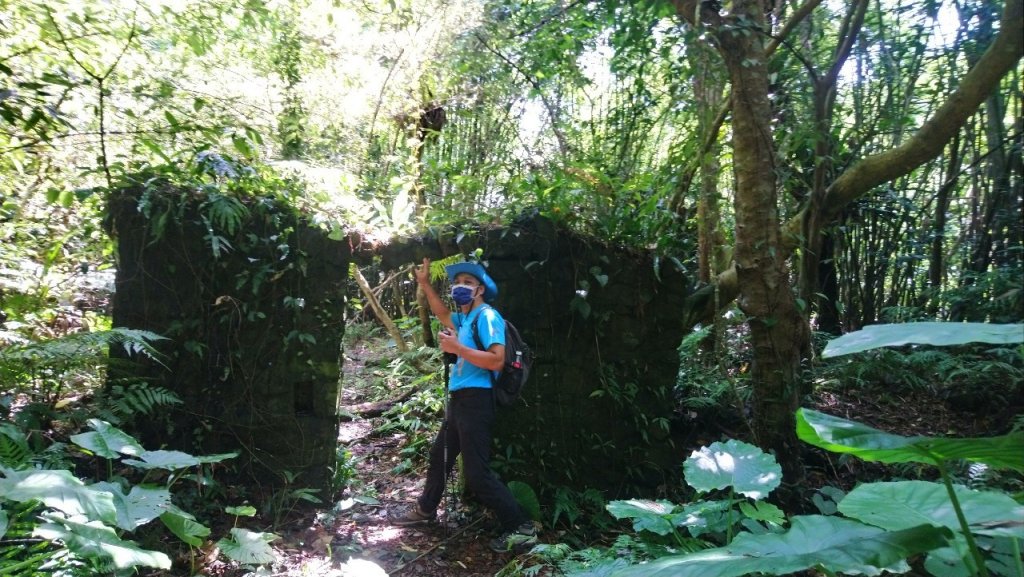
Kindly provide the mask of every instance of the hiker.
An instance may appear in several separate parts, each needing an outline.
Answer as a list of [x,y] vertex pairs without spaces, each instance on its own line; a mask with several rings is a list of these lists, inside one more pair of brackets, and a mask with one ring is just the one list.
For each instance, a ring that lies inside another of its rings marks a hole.
[[[447,476],[452,470],[456,457],[461,453],[467,488],[487,507],[495,513],[502,528],[502,536],[491,541],[492,550],[500,552],[525,550],[537,543],[536,530],[533,523],[506,486],[489,467],[496,406],[492,390],[491,371],[500,370],[504,362],[504,318],[488,304],[497,296],[497,286],[480,264],[467,262],[447,266],[446,271],[452,284],[451,296],[458,309],[455,313],[450,311],[430,283],[430,260],[425,258],[421,267],[415,269],[415,278],[425,293],[432,312],[441,322],[440,349],[456,357],[447,386],[450,396],[444,422],[430,450],[428,471],[424,490],[416,505],[403,514],[392,519],[393,524],[403,526],[423,524],[433,520],[444,492]],[[482,348],[476,346],[472,332],[473,323],[477,323]]]

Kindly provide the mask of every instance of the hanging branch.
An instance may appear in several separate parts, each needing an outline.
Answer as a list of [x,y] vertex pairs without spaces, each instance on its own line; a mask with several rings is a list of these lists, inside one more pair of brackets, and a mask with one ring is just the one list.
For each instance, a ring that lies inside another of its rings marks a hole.
[[558,125],[559,114],[555,105],[551,103],[545,95],[539,83],[525,71],[498,50],[490,46],[482,36],[478,33],[474,33],[474,37],[489,51],[507,64],[516,72],[523,76],[528,83],[532,86],[537,93],[548,114],[551,121],[552,128],[559,146],[559,150],[563,158],[568,157],[569,146],[565,137]]
[[408,348],[400,331],[383,308],[378,300],[369,284],[356,265],[352,266],[353,275],[358,285],[375,313],[382,322],[388,332],[394,339],[398,350],[403,353],[408,352]]
[[137,30],[137,7],[133,10],[131,26],[127,39],[121,50],[106,71],[101,74],[95,72],[78,59],[67,38],[56,21],[49,6],[45,6],[46,13],[58,36],[59,41],[73,62],[91,79],[97,84],[98,92],[98,103],[97,112],[99,125],[100,147],[101,151],[100,160],[106,180],[108,190],[113,189],[113,181],[109,166],[106,142],[105,109],[105,102],[106,96],[104,86],[105,81],[110,78],[133,41]]

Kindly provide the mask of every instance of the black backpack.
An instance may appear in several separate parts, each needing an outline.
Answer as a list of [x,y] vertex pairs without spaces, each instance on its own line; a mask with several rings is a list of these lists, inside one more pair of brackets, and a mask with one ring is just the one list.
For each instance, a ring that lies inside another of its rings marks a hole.
[[[506,319],[505,324],[505,360],[503,368],[497,376],[491,373],[492,386],[497,404],[501,406],[508,406],[514,404],[521,394],[522,389],[528,378],[533,362],[533,357],[531,349],[523,340],[515,326]],[[472,328],[472,335],[479,350],[484,350],[478,327],[479,319],[475,319]]]

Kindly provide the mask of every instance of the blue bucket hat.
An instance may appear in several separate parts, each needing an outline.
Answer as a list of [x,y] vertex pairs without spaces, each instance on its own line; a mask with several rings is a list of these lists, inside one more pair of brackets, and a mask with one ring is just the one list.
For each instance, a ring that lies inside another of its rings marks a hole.
[[477,278],[484,287],[484,301],[490,303],[497,297],[498,289],[495,283],[480,264],[469,262],[463,262],[446,266],[445,269],[448,275],[449,281],[454,283],[455,277],[461,273],[467,273]]

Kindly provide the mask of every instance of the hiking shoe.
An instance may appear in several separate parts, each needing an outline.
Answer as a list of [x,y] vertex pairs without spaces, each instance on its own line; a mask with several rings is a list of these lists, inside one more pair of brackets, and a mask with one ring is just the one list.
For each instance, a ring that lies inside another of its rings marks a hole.
[[490,546],[493,551],[500,553],[512,552],[519,554],[526,552],[539,542],[536,533],[536,529],[532,522],[528,522],[519,526],[516,530],[505,533],[498,538],[491,541]]
[[419,505],[415,505],[403,513],[389,516],[391,524],[398,526],[413,526],[425,524],[435,520],[437,513],[429,513],[422,511]]

